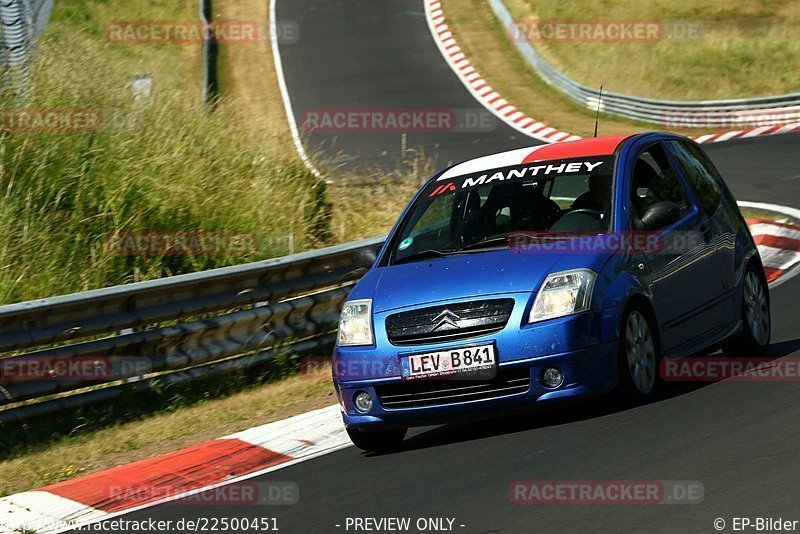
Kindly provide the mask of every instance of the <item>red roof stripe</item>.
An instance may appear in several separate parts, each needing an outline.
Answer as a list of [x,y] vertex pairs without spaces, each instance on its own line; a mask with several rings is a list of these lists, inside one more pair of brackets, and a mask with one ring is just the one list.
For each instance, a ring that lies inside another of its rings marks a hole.
[[552,144],[541,148],[533,152],[526,157],[523,163],[531,163],[536,161],[551,160],[576,157],[607,155],[613,154],[616,149],[623,140],[630,136],[628,135],[611,136],[594,138],[589,138],[573,141]]

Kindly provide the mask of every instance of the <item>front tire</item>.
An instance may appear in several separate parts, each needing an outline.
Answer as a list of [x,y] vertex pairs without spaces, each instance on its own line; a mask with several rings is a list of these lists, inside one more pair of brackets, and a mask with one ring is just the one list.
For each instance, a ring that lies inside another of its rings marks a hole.
[[641,401],[653,396],[658,383],[659,362],[660,358],[656,329],[652,316],[642,305],[633,304],[626,309],[623,317],[619,348],[618,372],[621,388],[633,401]]
[[752,357],[765,356],[770,345],[771,331],[771,318],[767,285],[763,273],[757,265],[751,264],[746,271],[743,283],[742,308],[741,314],[742,324],[742,331],[725,342],[724,352],[731,356],[745,356]]
[[367,452],[384,452],[399,449],[406,434],[408,429],[396,429],[377,431],[364,431],[347,428],[347,433],[354,445],[358,448]]

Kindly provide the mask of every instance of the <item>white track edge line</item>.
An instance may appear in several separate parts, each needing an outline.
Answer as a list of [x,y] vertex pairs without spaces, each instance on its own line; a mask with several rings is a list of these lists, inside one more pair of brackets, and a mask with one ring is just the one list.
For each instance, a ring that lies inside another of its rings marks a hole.
[[271,43],[273,54],[273,59],[285,114],[288,122],[291,135],[296,152],[304,164],[312,173],[317,178],[323,178],[320,172],[311,161],[306,152],[299,134],[299,130],[293,113],[293,109],[285,78],[282,61],[280,54],[277,33],[276,6],[277,0],[270,0],[269,12],[270,22]]

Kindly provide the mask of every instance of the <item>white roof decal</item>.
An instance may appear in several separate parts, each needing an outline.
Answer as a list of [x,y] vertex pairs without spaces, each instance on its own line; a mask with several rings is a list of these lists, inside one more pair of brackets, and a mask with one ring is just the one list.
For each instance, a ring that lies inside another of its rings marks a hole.
[[466,161],[453,167],[440,176],[436,181],[446,180],[454,177],[481,171],[517,165],[521,164],[528,155],[543,147],[548,145],[544,144],[536,146],[513,150],[481,157]]

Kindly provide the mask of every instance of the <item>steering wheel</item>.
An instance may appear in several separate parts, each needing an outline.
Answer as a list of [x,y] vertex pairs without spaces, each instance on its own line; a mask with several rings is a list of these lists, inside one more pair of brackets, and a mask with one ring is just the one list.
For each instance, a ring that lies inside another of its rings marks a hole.
[[563,213],[556,222],[562,218],[567,215],[576,214],[587,214],[592,216],[600,222],[603,218],[603,212],[599,210],[587,208],[577,209],[569,210]]

